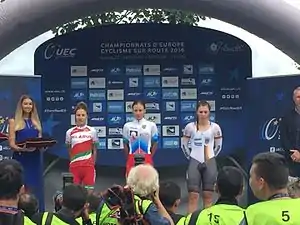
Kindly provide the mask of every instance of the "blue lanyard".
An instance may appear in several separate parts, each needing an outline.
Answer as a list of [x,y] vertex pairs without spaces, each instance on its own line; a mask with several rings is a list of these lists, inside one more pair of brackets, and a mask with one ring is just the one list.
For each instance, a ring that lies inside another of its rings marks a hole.
[[15,207],[4,206],[0,206],[0,212],[9,213],[15,213],[19,212],[19,209]]

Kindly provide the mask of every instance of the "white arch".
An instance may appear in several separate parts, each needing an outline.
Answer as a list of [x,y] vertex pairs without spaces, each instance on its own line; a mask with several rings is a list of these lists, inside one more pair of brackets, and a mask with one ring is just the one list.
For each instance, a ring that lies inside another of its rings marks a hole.
[[300,61],[300,24],[299,20],[300,16],[300,11],[283,0],[150,0],[110,0],[106,1],[92,0],[6,0],[0,4],[0,40],[1,46],[0,55],[0,59],[24,43],[42,33],[56,26],[83,16],[106,11],[118,10],[132,8],[170,8],[191,11],[204,15],[216,18],[240,27],[266,40],[287,54],[299,63]]

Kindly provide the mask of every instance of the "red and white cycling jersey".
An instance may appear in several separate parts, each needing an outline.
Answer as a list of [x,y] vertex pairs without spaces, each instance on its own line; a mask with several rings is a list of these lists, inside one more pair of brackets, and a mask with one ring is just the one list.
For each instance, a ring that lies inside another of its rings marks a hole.
[[92,154],[94,145],[99,143],[98,139],[97,132],[94,127],[86,126],[82,127],[78,127],[78,126],[71,128],[66,132],[66,144],[71,145],[70,154],[70,166],[94,166],[94,160]]

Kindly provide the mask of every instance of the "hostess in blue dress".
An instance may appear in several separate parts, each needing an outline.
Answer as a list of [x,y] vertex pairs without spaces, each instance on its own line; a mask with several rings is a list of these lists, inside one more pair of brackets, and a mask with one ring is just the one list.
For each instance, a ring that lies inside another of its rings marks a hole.
[[[24,181],[26,189],[32,193],[38,198],[40,211],[44,211],[44,193],[43,170],[43,153],[39,150],[34,151],[30,152],[23,151],[25,152],[13,152],[13,158],[21,163],[24,169]],[[39,134],[39,130],[35,129],[31,120],[32,119],[25,119],[25,126],[23,129],[16,131],[16,143],[25,141],[29,138],[36,138]]]

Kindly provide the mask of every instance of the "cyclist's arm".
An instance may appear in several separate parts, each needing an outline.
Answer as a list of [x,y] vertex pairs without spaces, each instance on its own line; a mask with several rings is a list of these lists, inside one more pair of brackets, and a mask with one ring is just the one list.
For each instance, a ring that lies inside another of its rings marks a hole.
[[186,157],[187,158],[191,157],[190,156],[191,151],[189,147],[189,143],[192,133],[193,129],[193,125],[194,124],[190,123],[189,124],[188,123],[184,129],[183,133],[183,137],[181,139],[181,148],[183,152]]
[[223,140],[222,133],[221,129],[219,125],[215,124],[214,131],[214,149],[213,149],[216,157],[220,152],[222,148],[222,142]]
[[67,150],[69,154],[69,157],[71,157],[70,153],[71,149],[71,129],[69,129],[66,133],[65,142]]
[[123,149],[126,156],[127,157],[129,153],[129,143],[130,141],[129,132],[128,128],[127,123],[123,126],[123,147],[124,145]]
[[99,141],[96,129],[94,128],[93,127],[92,133],[93,149],[93,156],[95,164],[97,160],[97,150],[99,145]]
[[155,123],[153,123],[151,129],[151,147],[150,151],[152,155],[154,155],[157,149],[158,142],[159,138],[158,131],[157,127]]

